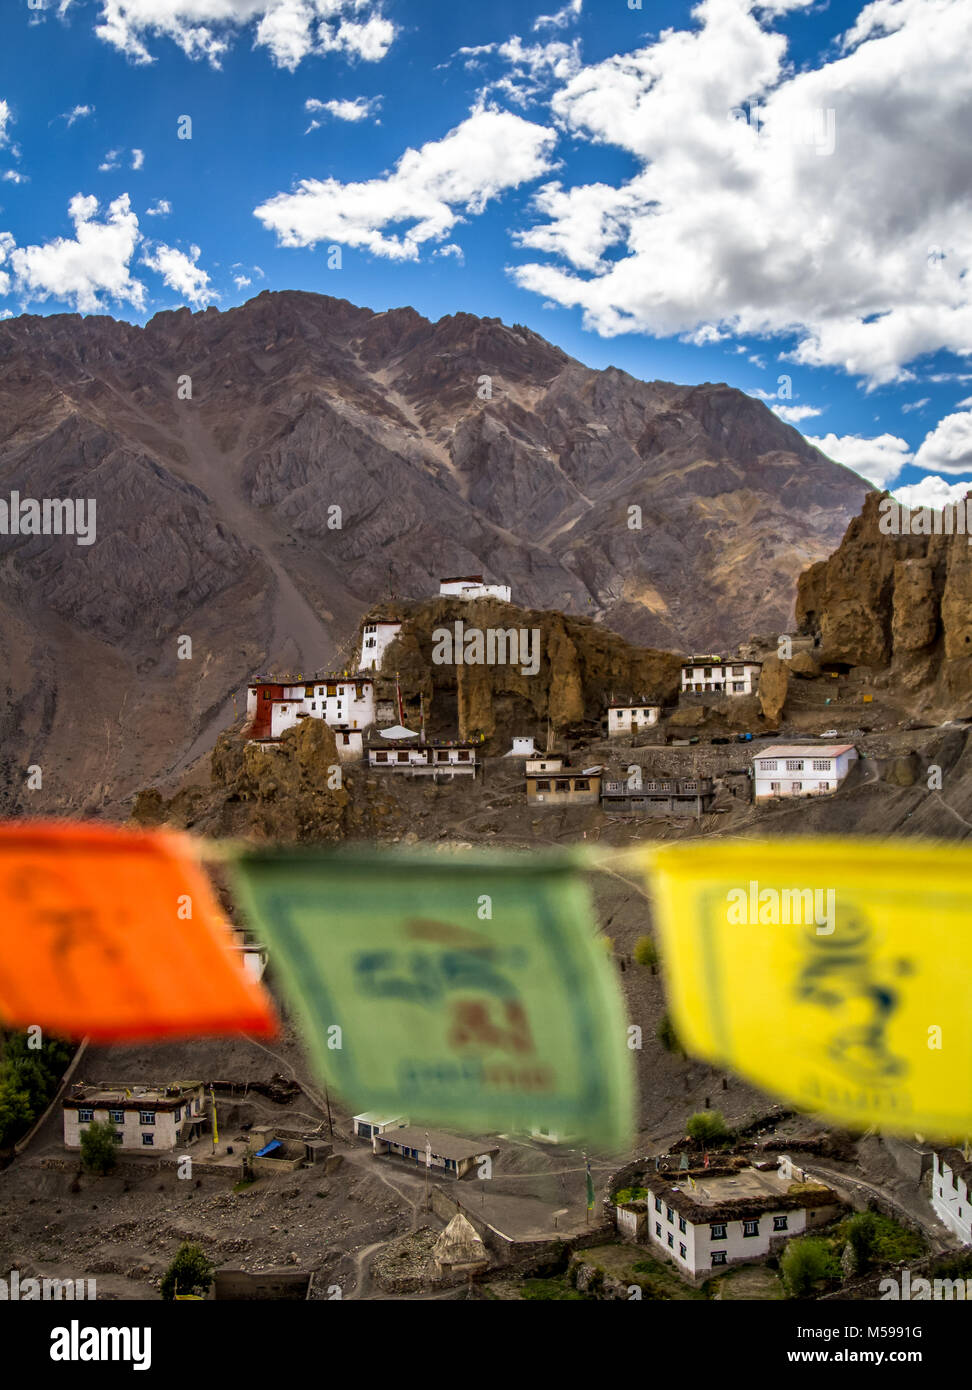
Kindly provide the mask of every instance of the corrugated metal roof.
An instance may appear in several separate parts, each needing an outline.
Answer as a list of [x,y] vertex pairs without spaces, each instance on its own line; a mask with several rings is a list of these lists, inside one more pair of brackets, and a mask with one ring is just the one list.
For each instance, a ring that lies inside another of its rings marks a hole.
[[757,759],[772,758],[823,757],[828,758],[837,756],[856,747],[854,744],[827,744],[821,745],[803,744],[801,745],[777,745],[754,752],[753,757]]

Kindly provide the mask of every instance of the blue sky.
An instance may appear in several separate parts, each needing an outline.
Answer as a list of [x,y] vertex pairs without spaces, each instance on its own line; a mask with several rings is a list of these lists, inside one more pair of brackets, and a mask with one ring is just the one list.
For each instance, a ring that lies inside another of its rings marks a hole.
[[[13,0],[0,11],[0,313],[101,312],[136,321],[181,304],[228,308],[265,289],[314,289],[378,309],[409,303],[431,318],[461,310],[527,324],[587,363],[683,382],[724,381],[759,396],[837,458],[910,501],[946,501],[972,486],[972,72],[972,7],[964,0],[879,0],[875,3],[713,0],[697,4],[596,0],[478,6],[420,0]],[[177,138],[187,115],[192,138]]]

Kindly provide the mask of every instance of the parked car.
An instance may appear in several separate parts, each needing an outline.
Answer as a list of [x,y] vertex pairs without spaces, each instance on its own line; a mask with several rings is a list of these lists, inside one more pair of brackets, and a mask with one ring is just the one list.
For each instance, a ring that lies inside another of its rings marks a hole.
[[839,736],[839,731],[835,728],[823,732],[819,737],[824,738],[831,738]]

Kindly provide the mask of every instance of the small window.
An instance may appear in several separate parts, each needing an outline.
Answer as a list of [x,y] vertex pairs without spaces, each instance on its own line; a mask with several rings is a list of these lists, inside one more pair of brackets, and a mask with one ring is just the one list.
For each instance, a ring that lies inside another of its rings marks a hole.
[[792,792],[798,792],[802,791],[802,782],[791,782],[790,787]]
[[773,1217],[774,1231],[783,1231],[788,1229],[788,1219],[786,1215],[778,1215]]
[[89,1123],[93,1121],[94,1113],[92,1109],[79,1109],[78,1114],[78,1119],[79,1123]]
[[667,1238],[667,1243],[669,1248],[674,1248],[674,1238],[672,1233],[668,1233]]
[[678,1224],[679,1231],[682,1233],[686,1233],[686,1223],[685,1218],[679,1217]]
[[666,1215],[668,1223],[672,1223],[674,1219],[674,1210],[669,1205],[666,1209]]
[[685,1260],[687,1256],[687,1248],[685,1244],[681,1243],[679,1245],[679,1254],[682,1259]]
[[716,1223],[711,1225],[710,1230],[710,1236],[712,1240],[721,1240],[726,1238],[726,1227],[725,1223]]
[[757,1218],[753,1220],[747,1220],[743,1222],[743,1233],[744,1237],[751,1237],[758,1236],[759,1232],[759,1222]]
[[574,791],[590,790],[590,784],[588,779],[575,779],[574,784]]
[[780,782],[776,781],[772,781],[770,784],[770,788],[771,792],[778,793],[781,788]]
[[536,792],[547,792],[551,790],[551,782],[548,780],[538,780],[536,783]]
[[175,1110],[174,1115],[174,1120],[176,1124],[180,1123],[182,1118],[182,1110],[181,1106]]
[[125,1116],[123,1110],[109,1110],[109,1119],[116,1124],[123,1124]]
[[725,1265],[727,1262],[727,1251],[712,1251],[712,1262],[713,1266],[718,1265]]
[[143,1125],[154,1125],[156,1121],[155,1112],[151,1111],[140,1111],[140,1123]]
[[656,1235],[660,1238],[662,1234],[662,1229],[660,1223],[655,1222],[655,1229]]
[[831,760],[827,759],[814,759],[812,762],[813,771],[828,772],[831,770]]
[[470,752],[467,750],[459,750],[457,754],[457,761],[464,762],[468,762],[470,759]]
[[124,1139],[124,1135],[116,1130],[113,1134],[113,1141],[117,1144],[122,1144]]
[[804,761],[801,759],[786,759],[786,770],[792,772],[802,772],[804,769]]
[[142,1133],[142,1146],[154,1146],[154,1134],[148,1133]]
[[655,1211],[660,1213],[662,1210],[662,1203],[660,1199],[656,1197],[654,1200],[654,1205]]
[[760,768],[761,772],[774,772],[778,770],[776,759],[762,759],[760,762]]

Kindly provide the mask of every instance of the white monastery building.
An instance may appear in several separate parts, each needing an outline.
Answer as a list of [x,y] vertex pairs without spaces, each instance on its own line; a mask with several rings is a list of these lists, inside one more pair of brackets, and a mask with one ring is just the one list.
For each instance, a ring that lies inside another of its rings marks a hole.
[[608,732],[610,737],[639,731],[657,724],[661,713],[661,707],[656,704],[611,702],[608,709]]
[[370,670],[381,671],[386,650],[401,632],[402,623],[398,621],[375,620],[364,625],[362,635],[360,667],[362,671]]
[[365,676],[317,676],[306,682],[293,683],[258,679],[247,688],[247,720],[250,739],[275,740],[305,717],[323,719],[335,732],[339,756],[343,759],[361,756],[363,751],[363,732],[376,722],[375,688],[373,680]]
[[964,1157],[962,1150],[953,1148],[935,1151],[932,1176],[932,1205],[936,1215],[955,1235],[962,1244],[972,1244],[972,1162]]
[[[650,1172],[644,1179],[648,1198],[616,1208],[619,1232],[631,1236],[639,1226],[639,1235],[672,1260],[680,1272],[693,1279],[721,1266],[762,1259],[786,1240],[827,1223],[836,1215],[842,1203],[836,1194],[824,1185],[803,1182],[801,1171],[787,1164],[772,1170],[752,1168],[729,1170],[678,1172],[676,1182]],[[790,1191],[798,1183],[799,1191]]]
[[505,602],[511,602],[511,588],[507,585],[484,582],[482,573],[476,575],[442,578],[440,582],[439,595],[469,599],[492,598]]
[[115,1128],[115,1143],[124,1151],[169,1151],[199,1137],[207,1120],[203,1082],[192,1081],[164,1087],[147,1087],[143,1085],[93,1086],[76,1085],[62,1102],[65,1147],[80,1150],[81,1135],[92,1122],[111,1122]]
[[707,693],[723,695],[751,695],[756,693],[762,665],[761,662],[725,659],[719,656],[693,656],[682,665],[681,689],[683,693]]
[[851,765],[859,757],[854,744],[837,744],[827,745],[798,744],[770,746],[753,756],[753,784],[755,801],[778,797],[796,797],[825,794],[835,791],[847,776]]

